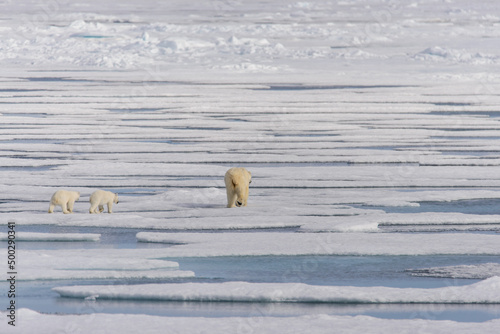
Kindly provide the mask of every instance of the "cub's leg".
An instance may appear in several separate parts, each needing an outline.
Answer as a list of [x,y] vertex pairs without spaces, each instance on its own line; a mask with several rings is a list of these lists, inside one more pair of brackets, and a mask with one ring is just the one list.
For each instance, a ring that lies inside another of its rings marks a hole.
[[91,204],[91,206],[89,210],[89,213],[91,214],[95,214],[99,213],[97,211],[97,205],[95,204]]

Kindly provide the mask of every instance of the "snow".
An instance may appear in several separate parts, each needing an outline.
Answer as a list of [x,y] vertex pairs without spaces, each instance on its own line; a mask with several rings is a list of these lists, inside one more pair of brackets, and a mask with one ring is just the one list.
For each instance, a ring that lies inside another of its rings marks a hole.
[[43,281],[52,280],[93,280],[104,279],[111,280],[122,279],[133,280],[156,279],[161,279],[184,278],[194,277],[194,273],[189,271],[180,271],[176,270],[168,271],[148,271],[146,272],[134,270],[125,270],[121,269],[117,270],[91,270],[87,269],[83,270],[54,269],[38,268],[34,266],[23,271],[23,276],[19,276],[19,280],[39,280]]
[[[286,0],[272,1],[207,1],[203,2],[136,0],[118,2],[103,0],[45,2],[36,0],[0,1],[0,185],[0,222],[15,221],[20,250],[20,280],[106,280],[111,284],[126,280],[192,280],[196,274],[164,259],[185,257],[295,255],[421,256],[498,255],[500,183],[498,176],[500,125],[499,102],[500,58],[497,5],[494,1],[413,1],[409,3],[377,0],[327,2]],[[99,314],[75,316],[48,315],[21,309],[19,319],[28,319],[20,332],[54,332],[56,328],[81,328],[85,332],[135,332],[170,328],[212,332],[249,332],[256,327],[274,333],[286,326],[301,332],[325,332],[334,327],[343,332],[403,332],[421,328],[427,332],[496,332],[498,321],[469,324],[423,320],[393,320],[325,315],[284,318],[172,318],[141,315]],[[469,300],[482,300],[482,288],[496,289],[497,263],[446,266],[430,262],[427,268],[413,269],[409,260],[407,274],[488,279],[468,287],[443,289],[443,298],[453,291],[470,291]],[[248,208],[226,210],[223,174],[232,166],[246,166],[253,174]],[[111,248],[97,233],[63,233],[66,227],[85,228],[138,229],[138,249]],[[82,192],[72,215],[46,214],[51,196],[59,187]],[[98,188],[119,192],[120,200],[111,214],[89,215],[88,196]],[[416,299],[437,292],[404,289],[392,291]],[[380,293],[380,287],[369,287],[367,291]],[[7,231],[0,231],[0,239],[5,240]]]
[[18,279],[24,281],[40,280],[113,279],[166,279],[184,277],[194,277],[194,272],[179,270],[177,262],[149,259],[133,250],[91,249],[80,250],[80,249],[64,251],[64,257],[59,250],[23,250]]
[[439,47],[430,47],[418,53],[414,56],[416,60],[437,61],[442,61],[456,63],[479,64],[493,64],[498,63],[500,58],[496,55],[485,54],[477,53],[471,53],[464,50],[457,50]]
[[453,303],[500,303],[500,296],[490,293],[499,287],[500,277],[493,277],[478,283],[466,286],[425,289],[374,287],[353,287],[315,286],[298,283],[250,283],[242,282],[212,283],[153,284],[128,286],[82,286],[60,287],[53,289],[63,297],[82,298],[94,296],[98,299],[124,299],[174,301],[235,302],[245,302],[326,303]]
[[247,318],[239,317],[225,318],[163,317],[142,315],[116,314],[66,315],[62,316],[37,313],[28,309],[19,309],[19,317],[23,319],[23,325],[15,328],[8,327],[5,321],[0,323],[0,329],[7,334],[14,333],[26,334],[31,333],[45,333],[58,331],[62,328],[68,328],[95,333],[101,332],[130,333],[137,333],[137,327],[144,333],[158,333],[168,328],[174,333],[197,333],[201,329],[207,333],[231,333],[244,332],[277,333],[286,328],[288,333],[331,333],[332,327],[343,333],[362,333],[412,332],[420,330],[431,333],[469,333],[477,331],[487,334],[497,332],[500,321],[496,320],[482,323],[464,323],[449,321],[439,321],[414,319],[410,320],[388,320],[365,316],[355,316],[357,317],[320,315],[293,317],[263,317],[257,314]]
[[[92,234],[70,233],[42,233],[24,232],[20,232],[16,234],[15,239],[19,241],[65,241],[69,242],[74,241],[99,241],[100,237],[100,234]],[[5,233],[0,233],[0,241],[8,240],[8,235]]]
[[142,232],[137,235],[138,242],[158,242],[174,245],[163,250],[162,254],[167,257],[242,256],[281,255],[424,255],[462,254],[473,255],[500,255],[499,245],[500,235],[489,235],[462,233],[434,234],[353,233],[267,233],[263,232],[247,233],[225,233],[216,235],[203,233],[162,233]]
[[[285,187],[278,192],[272,193],[265,189],[259,189],[261,183],[258,179],[252,183],[252,196],[250,206],[241,210],[226,210],[225,205],[226,197],[222,179],[213,173],[206,176],[213,187],[188,189],[170,189],[166,191],[144,189],[144,193],[137,196],[120,196],[120,203],[113,207],[115,214],[109,215],[89,216],[87,212],[89,208],[88,199],[93,190],[79,187],[74,188],[82,193],[81,198],[75,205],[75,213],[71,215],[63,215],[59,212],[49,215],[45,213],[53,190],[47,187],[40,188],[34,195],[28,212],[1,212],[0,217],[6,221],[13,220],[20,225],[37,225],[82,226],[178,230],[214,230],[282,228],[299,228],[303,231],[314,232],[320,231],[343,232],[378,232],[381,226],[415,226],[426,227],[433,225],[443,230],[455,230],[459,224],[465,228],[483,227],[492,230],[498,229],[499,220],[496,214],[472,214],[455,212],[397,213],[386,213],[378,207],[398,208],[411,207],[419,208],[420,202],[452,203],[466,200],[477,201],[485,199],[495,200],[500,198],[500,192],[485,189],[447,190],[433,191],[428,189],[409,192],[403,192],[396,189],[376,190],[361,192],[355,188],[344,189],[333,193],[328,190],[309,187],[302,189],[287,189],[293,181],[285,179],[273,181],[277,187]],[[18,198],[31,188],[24,186],[6,186],[12,199]],[[253,174],[257,170],[260,177],[274,179],[278,177],[271,168],[253,168]],[[0,204],[0,209],[22,211],[26,209],[26,203],[14,203]],[[189,171],[176,177],[184,179],[167,181],[186,184],[195,183],[193,176],[188,175]],[[141,192],[140,184],[132,185],[134,192]],[[314,172],[315,168],[303,167],[307,171]],[[225,168],[217,168],[223,176]],[[292,179],[292,175],[280,176]],[[329,177],[327,172],[320,177]],[[292,208],[288,203],[297,203]],[[360,209],[361,204],[368,208]],[[343,178],[339,172],[336,177]],[[319,184],[326,181],[315,181]]]

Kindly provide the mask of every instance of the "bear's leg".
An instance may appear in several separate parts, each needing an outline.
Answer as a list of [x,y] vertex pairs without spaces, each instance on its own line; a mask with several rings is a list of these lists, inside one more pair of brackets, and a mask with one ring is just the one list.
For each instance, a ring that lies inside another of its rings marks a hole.
[[246,187],[245,192],[243,198],[243,202],[242,206],[247,206],[248,197],[249,193],[249,189],[247,188]]
[[237,199],[237,195],[234,191],[233,189],[227,189],[227,198],[228,202],[227,207],[230,208],[235,207],[235,204]]
[[48,213],[53,213],[55,206],[51,201],[49,208]]
[[108,211],[109,214],[112,213],[112,202],[111,201],[107,203]]
[[102,205],[100,205],[98,206],[99,210],[98,209],[99,213],[102,213],[104,210],[104,206]]
[[67,206],[69,213],[73,213],[74,204],[75,202],[70,200],[67,205]]
[[96,214],[97,212],[97,205],[91,203],[91,208],[90,206],[89,213],[92,214]]
[[69,211],[68,210],[68,202],[64,202],[66,203],[62,203],[61,206],[64,214],[67,214],[71,212]]

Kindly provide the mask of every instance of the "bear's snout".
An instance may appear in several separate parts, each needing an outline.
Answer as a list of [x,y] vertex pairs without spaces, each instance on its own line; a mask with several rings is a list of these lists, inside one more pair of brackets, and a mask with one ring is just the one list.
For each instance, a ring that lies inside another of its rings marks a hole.
[[228,170],[224,176],[224,180],[226,188],[227,199],[228,203],[227,206],[228,208],[237,207],[242,207],[247,206],[248,195],[249,191],[249,183],[251,180],[251,175],[249,171],[242,167],[233,167]]

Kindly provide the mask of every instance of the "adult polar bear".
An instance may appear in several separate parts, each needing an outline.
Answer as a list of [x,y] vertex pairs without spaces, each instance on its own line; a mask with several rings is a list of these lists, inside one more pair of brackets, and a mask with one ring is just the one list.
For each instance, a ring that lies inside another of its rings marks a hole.
[[235,167],[230,169],[226,172],[224,180],[225,180],[226,189],[228,202],[227,207],[232,208],[236,206],[247,206],[248,197],[249,193],[249,185],[251,182],[251,173],[244,168],[240,167]]
[[49,208],[48,213],[53,213],[55,206],[61,206],[62,210],[64,214],[73,213],[73,209],[75,201],[79,200],[80,193],[75,191],[59,190],[52,195]]
[[118,194],[108,191],[101,190],[97,190],[91,194],[90,198],[90,202],[91,206],[89,210],[90,214],[96,213],[100,213],[104,211],[104,205],[107,204],[108,209],[108,213],[112,213],[112,207],[113,203],[118,204]]

